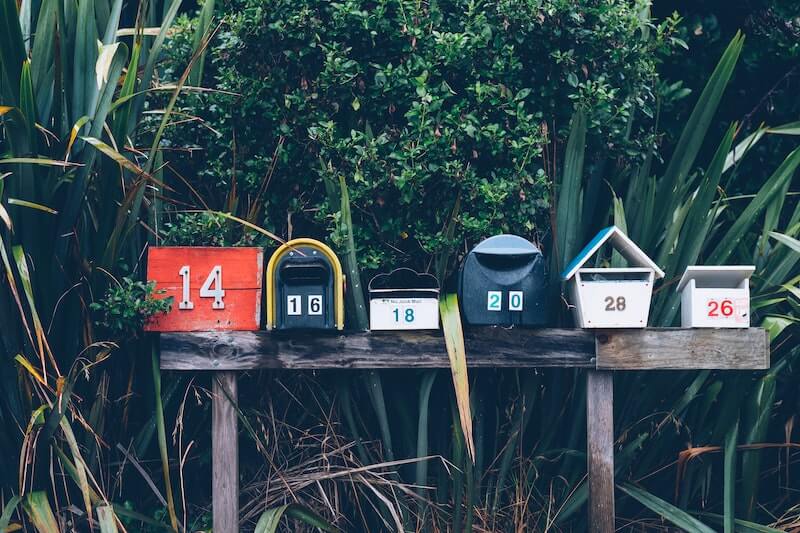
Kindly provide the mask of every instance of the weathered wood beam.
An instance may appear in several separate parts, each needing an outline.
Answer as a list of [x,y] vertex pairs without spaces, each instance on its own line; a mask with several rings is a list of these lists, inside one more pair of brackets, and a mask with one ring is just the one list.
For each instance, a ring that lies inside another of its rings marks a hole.
[[[594,331],[577,329],[533,329],[467,328],[465,332],[468,366],[480,368],[576,367],[629,370],[666,369],[763,369],[769,367],[768,337],[764,329],[691,329],[669,328]],[[441,332],[348,332],[344,334],[323,332],[257,332],[240,332],[169,333],[161,335],[161,368],[167,370],[242,370],[264,368],[277,368],[301,370],[332,369],[449,368],[449,361]]]
[[597,334],[597,369],[630,370],[684,369],[766,369],[770,367],[769,350],[769,339],[766,331],[760,328],[738,329],[703,329],[652,328],[639,330],[607,330]]
[[[339,368],[366,369],[415,368],[449,368],[449,361],[441,332],[350,332],[343,335],[323,332],[258,332],[161,334],[161,358],[162,370],[241,370],[259,368],[312,369]],[[595,341],[593,333],[575,329],[529,329],[480,328],[465,331],[468,364],[473,367],[511,368],[532,367],[594,367]]]

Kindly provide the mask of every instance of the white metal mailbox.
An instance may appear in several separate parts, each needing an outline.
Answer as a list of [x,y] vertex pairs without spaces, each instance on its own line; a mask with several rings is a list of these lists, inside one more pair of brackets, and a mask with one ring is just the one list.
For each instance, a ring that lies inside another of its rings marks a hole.
[[681,318],[683,327],[706,328],[746,328],[750,326],[750,297],[749,280],[755,270],[755,266],[688,266],[677,287],[677,291],[681,293]]
[[[655,278],[664,278],[664,272],[632,241],[616,225],[601,230],[573,260],[561,274],[562,280],[568,282],[570,303],[576,324],[583,328],[642,328],[647,327],[652,291]],[[630,267],[620,268],[584,268],[584,266],[600,249],[608,241],[628,263]]]
[[409,268],[399,268],[387,274],[381,274],[373,278],[369,283],[370,311],[370,330],[415,330],[439,328],[439,283],[435,276],[428,274],[421,274]]

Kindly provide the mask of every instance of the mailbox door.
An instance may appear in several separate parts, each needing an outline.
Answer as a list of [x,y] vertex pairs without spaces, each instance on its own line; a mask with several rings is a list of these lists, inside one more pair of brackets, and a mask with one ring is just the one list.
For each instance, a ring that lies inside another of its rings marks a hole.
[[259,248],[169,247],[151,247],[148,252],[147,279],[156,282],[156,289],[164,292],[155,296],[159,298],[174,297],[171,312],[155,317],[145,325],[145,331],[168,332],[226,330],[259,330],[262,295],[263,251]]
[[310,253],[304,257],[291,253],[282,258],[278,263],[276,285],[276,329],[327,329],[334,328],[333,270],[325,258],[311,256]]
[[688,306],[682,309],[682,326],[687,327],[716,328],[746,328],[750,326],[750,306],[749,289],[713,288],[696,288],[691,286],[684,289],[686,294],[690,295]]
[[500,325],[507,326],[518,325],[525,326],[544,325],[548,322],[545,303],[546,291],[546,281],[543,256],[539,253],[526,255],[493,256],[470,253],[465,262],[460,279],[459,294],[465,321],[473,325]]

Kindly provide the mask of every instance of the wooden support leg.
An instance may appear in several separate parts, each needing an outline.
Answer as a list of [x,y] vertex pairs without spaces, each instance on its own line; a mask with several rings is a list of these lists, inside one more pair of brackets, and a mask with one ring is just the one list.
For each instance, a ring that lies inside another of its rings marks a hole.
[[213,374],[212,427],[212,475],[213,529],[214,533],[239,533],[239,493],[238,420],[235,406],[237,402],[237,373],[233,371],[218,371]]
[[614,475],[613,395],[613,372],[590,370],[587,376],[587,445],[589,496],[589,527],[591,531],[599,533],[611,533],[615,532]]

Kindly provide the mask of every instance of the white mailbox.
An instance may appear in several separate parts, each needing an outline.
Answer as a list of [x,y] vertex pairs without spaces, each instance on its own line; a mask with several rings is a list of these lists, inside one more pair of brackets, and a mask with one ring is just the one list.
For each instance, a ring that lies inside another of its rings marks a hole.
[[435,276],[428,274],[420,274],[408,268],[399,268],[387,274],[381,274],[373,278],[369,283],[370,311],[370,330],[415,330],[439,328],[439,284]]
[[[652,291],[655,278],[664,278],[664,272],[632,241],[617,226],[611,226],[598,233],[566,268],[560,277],[569,284],[569,298],[575,321],[578,326],[584,328],[642,328],[647,327]],[[630,265],[625,268],[585,268],[584,266],[608,241]]]
[[681,293],[681,321],[683,327],[706,328],[746,328],[750,326],[750,298],[749,279],[755,270],[755,266],[688,266],[677,287],[677,291]]

